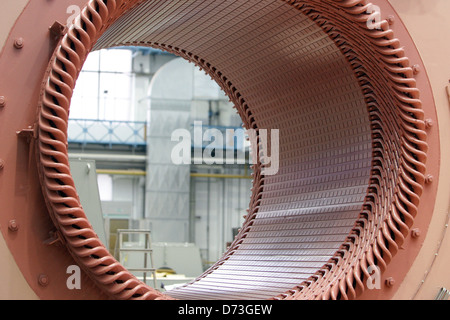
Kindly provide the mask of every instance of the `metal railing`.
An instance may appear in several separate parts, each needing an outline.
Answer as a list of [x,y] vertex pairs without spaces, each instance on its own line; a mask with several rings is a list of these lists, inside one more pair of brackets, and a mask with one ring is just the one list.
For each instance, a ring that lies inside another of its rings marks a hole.
[[147,122],[120,121],[110,120],[71,119],[69,119],[68,136],[68,143],[93,144],[102,144],[111,146],[116,145],[128,145],[136,147],[140,146],[144,146],[147,144],[146,139]]
[[[87,119],[69,119],[68,138],[68,143],[91,144],[100,144],[112,146],[115,145],[127,145],[135,147],[146,146],[147,122],[131,121],[101,120]],[[191,126],[192,145],[194,148],[217,147],[213,138],[211,142],[209,132],[212,136],[218,131],[223,136],[222,146],[226,149],[232,149],[245,151],[248,147],[242,127],[212,126],[207,126],[203,125],[202,130],[201,145],[197,145],[194,140],[194,126]],[[227,134],[227,130],[232,130],[235,134],[235,143],[231,142]]]

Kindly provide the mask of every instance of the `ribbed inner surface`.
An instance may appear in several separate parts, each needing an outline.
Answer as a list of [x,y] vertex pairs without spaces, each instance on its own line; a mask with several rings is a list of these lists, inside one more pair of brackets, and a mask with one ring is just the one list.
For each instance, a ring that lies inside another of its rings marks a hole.
[[200,57],[228,78],[244,99],[258,128],[280,130],[280,167],[277,174],[264,177],[263,188],[254,191],[254,197],[260,196],[260,201],[251,203],[250,207],[258,206],[252,225],[235,251],[225,262],[206,273],[194,282],[167,293],[173,297],[184,299],[266,299],[286,291],[305,280],[325,264],[340,246],[352,228],[360,210],[367,190],[372,159],[370,122],[364,98],[350,65],[339,49],[324,31],[295,8],[281,1],[190,1],[146,1],[119,19],[99,40],[95,49],[134,43],[171,45]]

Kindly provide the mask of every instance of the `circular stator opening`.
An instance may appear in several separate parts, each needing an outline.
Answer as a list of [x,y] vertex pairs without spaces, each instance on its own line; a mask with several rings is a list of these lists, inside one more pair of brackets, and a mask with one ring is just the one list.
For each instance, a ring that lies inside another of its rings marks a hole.
[[[375,28],[369,23],[370,13],[368,5],[355,1],[131,1],[91,0],[63,39],[51,62],[40,111],[39,134],[40,165],[45,181],[44,190],[54,222],[61,229],[71,253],[104,291],[116,298],[165,299],[268,299],[355,298],[364,291],[374,269],[383,272],[407,235],[413,223],[422,188],[426,148],[422,110],[409,63],[385,21]],[[169,51],[198,65],[218,83],[234,104],[246,128],[255,130],[260,150],[274,161],[255,163],[252,195],[244,224],[236,238],[222,258],[195,281],[162,294],[140,282],[112,258],[93,232],[80,205],[68,167],[66,146],[67,114],[74,83],[90,50],[129,45],[149,46]]]

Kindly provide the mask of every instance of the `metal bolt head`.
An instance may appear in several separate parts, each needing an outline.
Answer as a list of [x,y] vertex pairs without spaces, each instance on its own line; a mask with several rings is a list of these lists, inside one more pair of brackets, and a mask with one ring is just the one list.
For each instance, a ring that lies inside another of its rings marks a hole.
[[420,229],[416,228],[411,230],[411,236],[414,238],[416,238],[420,237],[421,231],[420,233]]
[[433,182],[433,176],[430,174],[428,174],[425,178],[425,183],[429,184]]
[[2,108],[6,106],[6,100],[5,96],[0,96],[0,108]]
[[22,49],[24,46],[24,39],[20,37],[20,38],[15,39],[14,43],[14,47],[17,49]]
[[49,282],[49,277],[45,274],[40,274],[38,278],[38,283],[42,286],[47,286]]
[[420,66],[418,64],[414,64],[416,65],[413,65],[412,69],[414,74],[417,75],[420,71]]
[[395,19],[395,18],[393,15],[389,15],[386,19],[389,25],[392,25],[394,23]]
[[395,283],[395,282],[394,278],[390,277],[386,279],[385,282],[386,286],[389,287],[393,287]]
[[434,124],[432,119],[425,119],[425,125],[427,129],[431,128],[433,125]]
[[10,220],[8,224],[8,226],[9,230],[14,232],[18,231],[19,227],[19,226],[16,220]]

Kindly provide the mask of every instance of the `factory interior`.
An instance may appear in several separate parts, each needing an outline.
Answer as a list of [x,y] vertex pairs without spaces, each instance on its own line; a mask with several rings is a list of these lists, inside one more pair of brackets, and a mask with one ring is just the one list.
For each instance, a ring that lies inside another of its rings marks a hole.
[[[192,281],[221,257],[234,238],[243,222],[251,193],[250,145],[243,133],[242,122],[226,95],[216,83],[196,66],[175,55],[159,50],[142,47],[104,49],[93,52],[85,63],[72,99],[68,133],[69,155],[71,170],[81,201],[96,232],[110,251],[129,269],[156,268],[157,287]],[[175,130],[185,130],[189,135],[189,154],[192,163],[173,164],[172,152],[180,142],[177,135],[171,136]],[[224,151],[220,160],[209,163],[205,157],[210,157],[216,146],[212,130],[218,130],[226,139],[226,130],[233,130],[233,142],[229,139],[219,146]],[[139,251],[119,252],[121,248],[137,250],[150,247],[149,239],[151,240],[152,256]],[[223,159],[230,150],[236,163],[225,164]],[[200,144],[196,143],[193,130],[200,130]],[[91,185],[98,186],[99,193],[91,191]],[[147,276],[144,272],[136,271],[137,277]],[[124,229],[141,234],[124,234]],[[153,273],[148,273],[148,280],[153,278]]]
[[421,300],[449,300],[450,221],[450,70],[448,60],[450,53],[450,0],[207,0],[5,0],[0,5],[0,274],[4,277],[0,300]]

